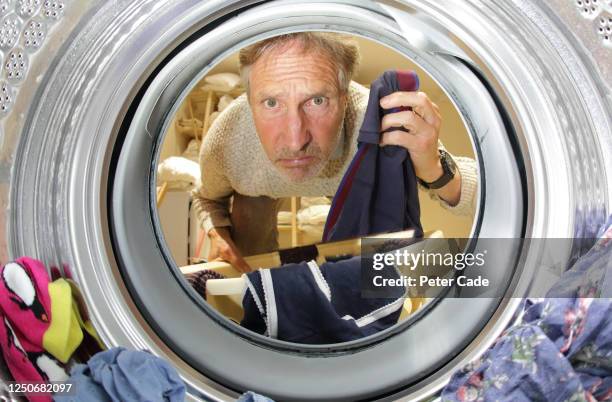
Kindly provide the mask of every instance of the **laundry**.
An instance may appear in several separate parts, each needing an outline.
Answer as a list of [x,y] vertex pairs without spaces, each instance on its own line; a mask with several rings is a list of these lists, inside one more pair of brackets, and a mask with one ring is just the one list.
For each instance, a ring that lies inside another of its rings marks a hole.
[[217,107],[217,111],[221,112],[229,106],[229,104],[235,99],[231,96],[226,94],[223,94],[219,99]]
[[43,345],[45,349],[58,358],[61,362],[66,363],[83,339],[83,333],[73,303],[70,284],[65,280],[61,278],[48,284],[49,293],[52,300],[51,307],[51,315],[52,319],[48,328],[43,337]]
[[63,402],[94,402],[106,401],[121,402],[154,401],[184,402],[186,390],[184,384],[176,370],[171,364],[145,351],[139,351],[129,350],[122,347],[117,347],[99,353],[94,356],[86,363],[73,366],[69,380],[75,391],[72,395],[56,395],[52,400]]
[[203,79],[207,84],[211,84],[222,88],[226,90],[230,90],[238,87],[241,82],[241,79],[239,75],[234,73],[224,73],[219,73],[208,75]]
[[533,401],[585,401],[589,400],[581,383],[568,361],[558,355],[558,350],[537,326],[523,326],[514,328],[502,338],[474,365],[468,365],[462,370],[454,374],[451,381],[442,394],[442,401],[464,401],[491,400],[508,402]]
[[[323,263],[320,268],[314,261],[285,265],[280,269],[262,269],[245,275],[248,288],[243,298],[244,317],[241,323],[243,327],[264,335],[284,341],[311,344],[322,344],[351,341],[379,332],[397,323],[404,302],[405,288],[396,286],[388,298],[366,298],[361,296],[361,258],[355,257],[332,263]],[[387,266],[378,273],[389,278],[398,278],[399,276],[394,267]]]
[[185,150],[182,155],[182,157],[186,158],[196,163],[199,163],[199,152],[201,144],[200,140],[195,139],[191,139],[193,140],[190,140]]
[[192,189],[199,185],[200,181],[200,171],[198,163],[186,158],[173,156],[174,157],[169,157],[159,164],[158,169],[158,182],[165,182],[169,184],[170,188],[179,189],[187,191]]
[[329,216],[330,203],[329,199],[325,197],[300,197],[300,208],[297,213],[294,218],[294,213],[290,211],[279,211],[277,215],[277,225],[292,225],[295,217],[297,222],[297,228],[300,233],[314,239],[319,240],[322,238],[323,230],[328,214]]
[[397,91],[416,91],[419,86],[418,76],[412,71],[395,70],[386,72],[371,84],[367,109],[358,137],[358,150],[347,170],[335,195],[325,227],[323,241],[343,240],[352,237],[398,231],[413,228],[417,237],[422,237],[422,227],[420,221],[420,209],[416,176],[409,154],[405,148],[398,146],[379,147],[381,119],[386,114],[401,111],[396,109],[386,110],[381,108],[378,102],[381,98]]
[[[51,325],[52,319],[52,301],[49,286],[49,278],[45,267],[41,262],[27,257],[23,257],[4,265],[0,273],[0,341],[3,357],[14,380],[19,382],[32,381],[44,383],[50,381],[64,381],[67,376],[60,362],[44,350],[43,346],[45,337]],[[51,400],[48,396],[40,395],[28,395],[28,399],[34,402]]]
[[[536,301],[526,300],[524,313],[518,324],[506,330],[490,350],[479,359],[455,373],[442,394],[442,401],[474,401],[479,400],[514,401],[608,401],[612,399],[612,299],[592,296],[602,295],[606,286],[605,277],[611,273],[612,249],[612,216],[600,232],[600,240],[566,272],[548,294],[548,298]],[[570,297],[557,297],[562,291]],[[587,297],[574,297],[582,294],[590,295]]]
[[[28,341],[26,336],[16,330],[11,324],[8,318],[4,314],[0,314],[0,344],[4,361],[10,372],[14,381],[23,383],[28,382],[46,383],[50,381],[65,381],[68,377],[60,362],[46,352],[40,347],[32,344]],[[26,395],[29,401],[34,402],[46,402],[51,401],[51,397],[46,395]]]
[[279,257],[282,265],[292,263],[299,263],[304,261],[315,260],[317,259],[319,252],[316,245],[305,245],[291,248],[278,250]]
[[564,273],[560,279],[550,290],[547,294],[547,297],[565,298],[583,297],[612,298],[612,245],[612,214],[604,225],[597,234],[598,240],[588,251],[585,255],[578,259],[570,269]]
[[[75,309],[75,314],[81,328],[85,329],[85,340],[87,340],[88,336],[95,342],[97,348],[96,353],[105,349],[105,346],[99,337],[89,317],[86,307],[86,303],[79,287],[72,279],[66,279],[70,286],[73,303],[73,309]],[[91,356],[95,354],[91,352]]]
[[210,279],[225,279],[225,276],[213,270],[203,270],[198,272],[187,274],[186,273],[185,278],[199,295],[206,299],[206,282]]
[[49,282],[49,277],[45,267],[41,262],[27,257],[22,257],[13,262],[8,263],[2,268],[0,284],[0,307],[4,313],[8,317],[16,331],[28,337],[24,340],[33,345],[42,346],[44,334],[49,327],[51,318],[51,301],[48,288]]
[[105,348],[88,316],[85,306],[85,302],[76,283],[70,279],[59,278],[49,284],[49,293],[51,297],[52,317],[51,323],[43,338],[43,345],[45,349],[63,363],[67,363],[70,358],[79,350],[78,357],[89,357]]

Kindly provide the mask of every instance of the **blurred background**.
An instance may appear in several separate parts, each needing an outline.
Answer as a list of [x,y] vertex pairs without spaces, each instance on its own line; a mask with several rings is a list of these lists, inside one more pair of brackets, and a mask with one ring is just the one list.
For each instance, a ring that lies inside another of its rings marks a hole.
[[[194,88],[180,107],[166,133],[158,164],[157,194],[159,215],[166,242],[178,267],[198,262],[207,256],[209,244],[191,204],[190,190],[196,185],[201,173],[198,164],[199,147],[208,130],[220,112],[228,106],[232,100],[245,92],[238,76],[238,54],[235,53],[216,65]],[[431,77],[406,57],[383,45],[355,36],[361,51],[360,69],[354,80],[366,87],[387,69],[413,69],[419,74],[421,88],[440,108],[443,119],[440,138],[447,150],[454,155],[474,158],[474,150],[465,126],[456,108],[448,97]],[[283,201],[283,207],[279,215],[279,242],[281,249],[319,242],[326,216],[329,201],[323,197],[293,197]],[[425,231],[441,231],[445,237],[467,238],[472,228],[473,217],[456,216],[440,207],[437,201],[431,200],[426,192],[420,191],[421,219]]]

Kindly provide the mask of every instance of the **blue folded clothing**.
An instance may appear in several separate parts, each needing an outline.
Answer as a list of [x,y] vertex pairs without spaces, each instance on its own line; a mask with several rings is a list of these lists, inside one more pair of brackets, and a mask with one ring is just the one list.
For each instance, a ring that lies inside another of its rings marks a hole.
[[71,395],[54,395],[54,401],[66,402],[70,401],[79,402],[109,401],[118,402],[157,401],[182,402],[185,398],[185,386],[175,368],[166,361],[147,352],[130,350],[120,347],[97,353],[85,364],[78,364],[72,368],[69,380],[75,392]]
[[[399,317],[404,300],[405,287],[397,286],[392,289],[382,298],[362,297],[361,288],[361,258],[354,257],[349,259],[324,264],[320,267],[313,261],[307,263],[289,264],[277,269],[262,269],[245,275],[248,287],[243,297],[244,317],[240,325],[251,330],[281,340],[298,343],[321,344],[350,341],[379,332],[395,324]],[[393,266],[387,266],[377,273],[380,277],[398,279],[399,275]]]

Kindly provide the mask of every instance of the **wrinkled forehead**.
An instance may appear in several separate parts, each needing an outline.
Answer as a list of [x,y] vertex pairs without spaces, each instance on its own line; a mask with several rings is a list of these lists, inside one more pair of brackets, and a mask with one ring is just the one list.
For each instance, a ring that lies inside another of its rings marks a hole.
[[251,67],[249,79],[252,87],[273,84],[280,84],[291,81],[297,82],[301,80],[307,83],[315,84],[315,81],[324,82],[335,90],[339,89],[339,71],[332,58],[323,52],[313,49],[304,49],[303,45],[296,41],[279,44],[267,50]]

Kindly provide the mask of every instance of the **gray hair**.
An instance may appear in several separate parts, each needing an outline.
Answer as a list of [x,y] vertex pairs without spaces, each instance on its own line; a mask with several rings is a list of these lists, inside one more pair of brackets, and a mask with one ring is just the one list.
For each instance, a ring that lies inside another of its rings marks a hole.
[[280,35],[257,42],[240,50],[239,55],[239,59],[240,75],[248,93],[249,93],[249,80],[250,68],[257,60],[270,51],[297,40],[300,44],[304,53],[311,52],[316,52],[328,56],[338,71],[338,81],[340,90],[346,93],[350,83],[359,66],[359,60],[360,56],[358,46],[355,40],[349,36],[337,33],[325,32],[300,32]]

